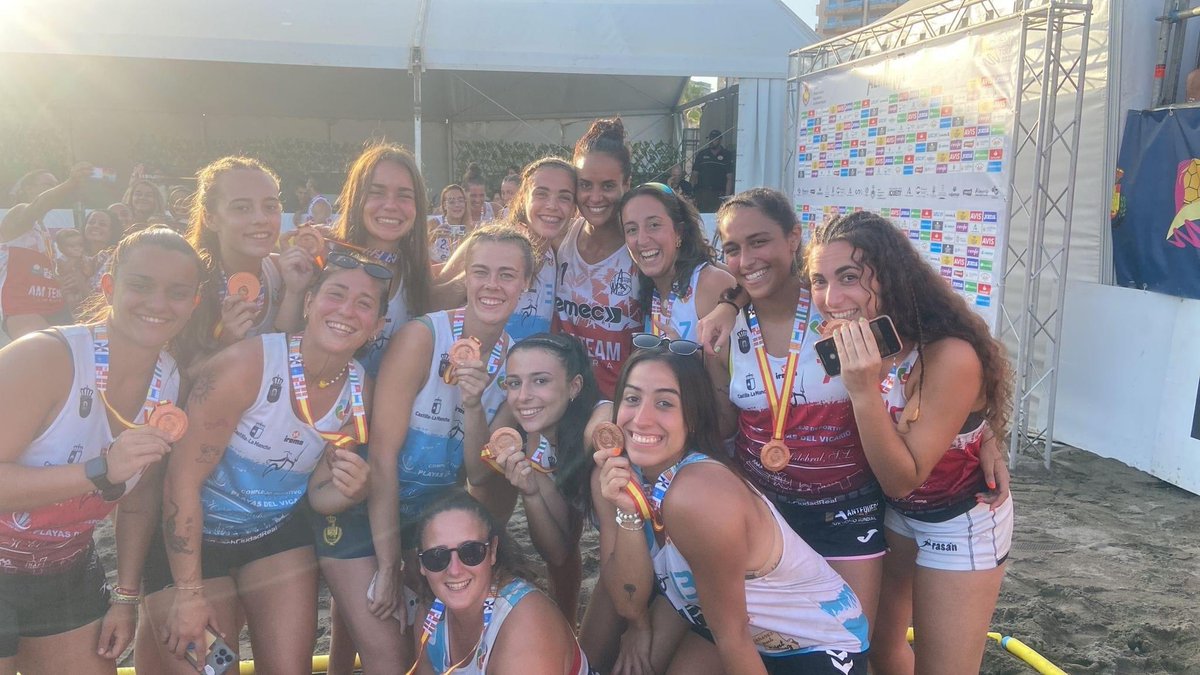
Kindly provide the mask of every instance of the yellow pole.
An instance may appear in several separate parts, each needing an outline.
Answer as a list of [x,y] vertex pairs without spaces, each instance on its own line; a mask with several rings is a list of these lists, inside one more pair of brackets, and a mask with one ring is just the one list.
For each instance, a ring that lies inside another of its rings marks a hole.
[[[1031,667],[1041,675],[1067,675],[1067,673],[1055,665],[1031,648],[1016,638],[1009,636],[1004,636],[996,632],[988,632],[987,637],[996,641],[1007,651],[1015,656]],[[907,639],[911,644],[914,640],[914,629],[909,627],[907,633]]]
[[[322,673],[326,673],[328,669],[329,659],[329,655],[314,655],[312,662],[312,672],[315,674]],[[240,661],[239,668],[240,675],[255,675],[255,668],[253,660]],[[135,669],[131,667],[118,668],[118,675],[136,675]],[[356,655],[355,662],[355,668],[361,668],[361,662]]]

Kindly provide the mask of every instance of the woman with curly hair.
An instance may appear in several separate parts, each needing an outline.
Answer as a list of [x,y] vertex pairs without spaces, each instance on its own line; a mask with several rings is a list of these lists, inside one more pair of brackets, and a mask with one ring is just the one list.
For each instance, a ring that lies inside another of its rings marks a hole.
[[[864,453],[886,496],[885,531],[890,550],[886,558],[871,656],[872,671],[889,674],[977,672],[982,658],[985,634],[996,602],[1012,537],[1013,507],[1010,499],[995,505],[979,494],[989,488],[980,456],[988,442],[1003,435],[1011,399],[1010,371],[1000,343],[991,336],[983,320],[923,261],[902,232],[882,217],[863,211],[833,221],[816,232],[806,254],[806,270],[817,310],[831,322],[844,385],[849,395]],[[891,318],[903,345],[895,357],[882,358],[868,322],[884,314]],[[910,624],[916,631],[915,648],[909,649],[905,633]]]

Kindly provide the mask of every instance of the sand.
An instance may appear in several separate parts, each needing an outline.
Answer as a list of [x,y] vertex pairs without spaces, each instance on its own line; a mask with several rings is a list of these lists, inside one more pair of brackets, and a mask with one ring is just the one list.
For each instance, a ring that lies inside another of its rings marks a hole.
[[[1023,458],[1012,480],[1016,511],[1014,543],[1007,574],[992,623],[992,630],[1018,638],[1070,674],[1200,675],[1200,498],[1127,466],[1080,450],[1066,449],[1055,453],[1052,471],[1046,472],[1035,458]],[[1035,672],[991,642],[981,671],[990,675],[1018,675]],[[598,568],[595,532],[584,535],[585,603]],[[327,595],[322,591],[317,652],[328,652]],[[111,528],[102,527],[97,534],[107,569],[113,570]],[[526,547],[530,546],[519,510],[512,523],[512,530]],[[253,656],[243,631],[242,650],[244,659]]]

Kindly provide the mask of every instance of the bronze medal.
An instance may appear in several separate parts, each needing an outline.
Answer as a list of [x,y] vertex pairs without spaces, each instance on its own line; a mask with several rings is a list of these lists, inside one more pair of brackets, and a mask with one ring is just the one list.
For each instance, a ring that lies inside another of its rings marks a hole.
[[294,245],[305,251],[314,257],[319,257],[325,253],[325,242],[324,237],[315,227],[309,226],[301,226],[296,230],[292,240]]
[[188,418],[184,411],[169,401],[165,401],[158,404],[151,412],[147,420],[147,424],[168,434],[170,443],[175,443],[186,433],[188,426]]
[[492,433],[489,441],[490,451],[494,457],[500,454],[506,454],[521,447],[522,443],[521,437],[518,431],[510,427],[501,427]]
[[453,364],[458,365],[470,361],[478,361],[480,358],[479,341],[474,338],[468,337],[457,339],[448,350],[448,354],[450,359]]
[[624,440],[623,431],[615,424],[611,422],[604,422],[597,425],[593,433],[593,444],[595,448],[609,452],[615,456],[620,455],[624,445]]
[[252,301],[258,298],[261,287],[258,277],[256,275],[246,272],[239,272],[230,276],[228,280],[227,291],[228,295],[234,295],[239,296],[243,299]]
[[789,464],[791,456],[790,452],[786,445],[781,440],[773,439],[763,445],[760,451],[760,461],[764,468],[772,472],[779,472],[786,468]]

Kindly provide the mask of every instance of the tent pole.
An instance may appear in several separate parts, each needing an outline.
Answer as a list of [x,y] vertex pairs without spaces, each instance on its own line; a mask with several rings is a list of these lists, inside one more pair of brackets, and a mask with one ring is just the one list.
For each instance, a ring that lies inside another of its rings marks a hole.
[[420,47],[412,47],[410,61],[410,70],[413,80],[413,94],[414,106],[413,111],[414,133],[414,141],[413,146],[414,156],[418,166],[422,166],[422,104],[421,75],[423,70],[422,51]]

